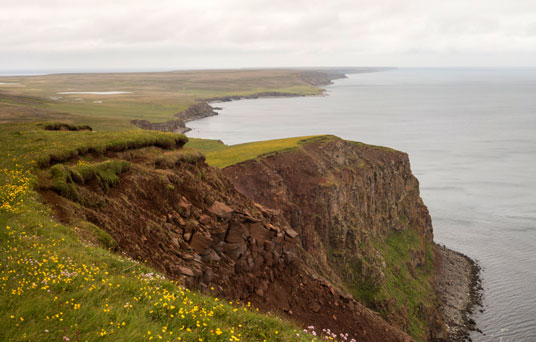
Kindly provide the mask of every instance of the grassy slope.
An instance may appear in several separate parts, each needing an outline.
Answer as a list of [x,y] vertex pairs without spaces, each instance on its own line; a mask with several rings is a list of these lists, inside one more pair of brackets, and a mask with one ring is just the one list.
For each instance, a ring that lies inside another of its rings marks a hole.
[[[261,315],[245,303],[226,303],[213,297],[201,295],[181,288],[141,263],[126,259],[101,247],[82,243],[74,232],[96,228],[80,227],[74,228],[61,225],[52,220],[50,211],[39,200],[32,188],[36,181],[35,171],[38,160],[48,160],[45,156],[51,154],[62,156],[91,147],[96,150],[111,146],[137,145],[141,141],[168,141],[174,135],[155,132],[134,131],[126,133],[106,133],[45,131],[33,124],[1,125],[0,154],[0,224],[0,341],[57,341],[66,339],[85,341],[136,341],[140,340],[187,341],[311,341],[313,336],[303,333],[297,338],[298,327],[273,316]],[[106,242],[106,236],[99,232],[98,239]]]
[[[433,257],[433,246],[431,242],[426,242],[426,264],[418,268],[415,274],[411,274],[406,266],[412,261],[411,251],[422,249],[422,242],[418,233],[411,229],[393,233],[383,242],[376,241],[375,246],[381,253],[387,266],[385,270],[385,287],[379,289],[371,294],[374,301],[381,301],[394,302],[394,312],[405,310],[409,319],[409,334],[419,340],[426,339],[429,329],[424,313],[421,309],[434,304],[435,296],[433,285],[434,274]],[[389,313],[379,311],[383,316]]]
[[227,146],[214,140],[198,139],[191,139],[186,146],[199,149],[206,155],[206,160],[208,164],[219,168],[224,168],[228,166],[256,158],[273,153],[287,151],[298,147],[302,144],[320,139],[328,139],[332,136],[323,136],[309,136],[270,140],[247,143]]
[[[0,122],[42,119],[63,119],[79,124],[91,124],[96,130],[115,130],[132,128],[129,120],[144,119],[153,122],[161,122],[173,119],[173,115],[195,103],[196,99],[235,95],[245,95],[271,91],[293,93],[300,95],[315,95],[321,93],[321,89],[312,86],[301,79],[297,70],[214,70],[212,71],[194,71],[150,73],[92,74],[70,74],[22,77],[0,77],[0,81],[5,83],[16,82],[16,85],[0,85],[0,92],[13,96],[23,95],[27,98],[0,97],[0,118]],[[94,95],[84,94],[62,95],[56,93],[65,91],[127,91],[132,93],[113,95]],[[25,110],[25,115],[11,115],[17,110]],[[12,107],[7,111],[1,108],[7,106]],[[32,98],[41,99],[33,102]]]

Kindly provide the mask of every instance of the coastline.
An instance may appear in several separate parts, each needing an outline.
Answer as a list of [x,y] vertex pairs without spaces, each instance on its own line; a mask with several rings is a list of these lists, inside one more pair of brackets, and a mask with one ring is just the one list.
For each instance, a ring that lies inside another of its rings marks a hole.
[[[274,91],[266,92],[262,92],[245,95],[234,95],[197,99],[199,102],[192,105],[185,110],[173,115],[179,119],[170,120],[165,122],[153,123],[146,120],[132,120],[131,124],[143,129],[184,134],[192,129],[187,127],[186,123],[204,118],[219,115],[216,111],[221,108],[211,106],[210,103],[221,102],[228,102],[236,100],[266,98],[289,97],[324,96],[326,90],[321,87],[333,84],[333,80],[347,78],[346,74],[335,70],[331,71],[319,71],[311,70],[302,72],[300,76],[302,80],[311,85],[319,88],[320,95],[306,95],[295,93]],[[359,71],[355,70],[351,70],[347,73],[373,72],[378,70],[365,70]]]
[[476,326],[476,324],[472,317],[476,308],[482,305],[482,290],[480,274],[481,267],[473,260],[464,254],[451,250],[444,246],[437,245],[436,260],[436,291],[440,304],[440,314],[447,327],[447,341],[454,342],[472,341],[469,336],[472,331],[482,332]]
[[221,108],[213,107],[209,104],[217,102],[227,102],[236,100],[266,98],[289,97],[325,96],[326,89],[321,88],[333,84],[334,80],[347,78],[347,74],[352,74],[376,72],[386,71],[396,69],[391,67],[350,67],[346,68],[305,69],[298,76],[307,84],[319,88],[320,94],[316,95],[306,95],[302,94],[276,91],[261,92],[245,95],[233,95],[196,99],[198,102],[192,105],[185,110],[173,115],[178,118],[164,122],[154,123],[144,120],[132,120],[131,124],[143,129],[163,131],[183,134],[192,130],[185,124],[191,121],[218,115],[216,111]]
[[[446,339],[440,339],[435,341],[463,342],[471,341],[470,333],[474,331],[481,332],[472,317],[477,308],[482,305],[482,290],[480,274],[480,267],[474,260],[463,254],[441,245],[437,244],[436,263],[436,291],[439,302],[440,300],[439,311],[440,315],[447,329]],[[227,102],[245,99],[288,97],[325,96],[326,89],[322,89],[322,93],[318,95],[305,95],[281,92],[264,92],[245,95],[236,95],[198,99],[199,103],[193,105],[185,111],[175,114],[179,119],[162,123],[173,125],[179,123],[174,129],[168,131],[178,133],[185,133],[191,130],[185,123],[204,118],[218,115],[217,110],[222,109],[211,105],[220,102]],[[346,78],[346,74],[341,77],[337,77],[314,85],[323,86],[333,84],[332,80]],[[145,129],[159,129],[154,127],[161,124],[149,124],[154,126]]]

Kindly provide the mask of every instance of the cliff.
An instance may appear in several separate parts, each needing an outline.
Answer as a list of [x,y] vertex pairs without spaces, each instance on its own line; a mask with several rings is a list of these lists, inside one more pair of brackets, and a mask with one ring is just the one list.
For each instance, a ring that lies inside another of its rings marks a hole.
[[212,106],[205,102],[200,102],[189,107],[185,110],[175,114],[178,119],[168,121],[159,123],[153,123],[146,120],[132,120],[131,124],[143,129],[154,130],[165,132],[185,133],[191,130],[185,126],[186,122],[199,119],[206,117],[217,115],[217,114]]
[[393,150],[346,141],[333,137],[321,137],[308,140],[296,148],[230,166],[221,171],[207,165],[203,154],[189,149],[164,150],[156,147],[146,147],[92,156],[91,165],[80,166],[80,156],[56,165],[41,174],[41,195],[54,207],[57,219],[72,226],[81,227],[93,225],[109,233],[122,253],[136,260],[144,260],[185,286],[234,300],[251,303],[262,310],[276,312],[300,323],[305,327],[313,325],[318,332],[343,334],[361,341],[411,341],[410,335],[419,340],[444,337],[445,327],[438,316],[434,285],[432,229],[429,215],[419,196],[418,182],[411,173],[407,155]]
[[445,329],[438,312],[438,303],[434,291],[434,271],[433,262],[435,250],[430,214],[419,196],[419,185],[417,179],[412,175],[407,154],[386,148],[342,140],[335,137],[325,137],[317,141],[312,141],[290,151],[270,155],[227,167],[223,171],[239,191],[254,201],[274,210],[280,211],[292,228],[298,232],[302,248],[319,261],[326,277],[381,314],[390,323],[420,339],[445,337]]

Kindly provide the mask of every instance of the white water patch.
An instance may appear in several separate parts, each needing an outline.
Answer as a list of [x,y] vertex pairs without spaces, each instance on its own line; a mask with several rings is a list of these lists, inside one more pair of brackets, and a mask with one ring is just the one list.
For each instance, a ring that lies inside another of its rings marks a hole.
[[0,82],[0,85],[18,85],[21,83],[9,82]]
[[108,95],[127,94],[131,93],[133,92],[125,91],[103,91],[89,92],[91,91],[85,92],[78,92],[75,91],[71,92],[57,92],[57,94],[64,95],[81,94],[100,95]]

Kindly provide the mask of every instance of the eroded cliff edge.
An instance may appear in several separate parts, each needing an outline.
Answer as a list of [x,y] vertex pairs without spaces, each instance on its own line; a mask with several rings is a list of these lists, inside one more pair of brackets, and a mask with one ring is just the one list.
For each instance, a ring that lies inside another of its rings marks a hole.
[[[121,252],[135,259],[145,260],[182,284],[219,296],[251,303],[265,311],[275,311],[306,326],[313,325],[320,332],[325,329],[363,341],[411,341],[410,335],[421,341],[446,337],[446,329],[438,313],[439,303],[434,291],[435,271],[431,219],[419,195],[418,182],[411,172],[407,155],[393,150],[346,141],[331,136],[309,139],[295,149],[265,156],[220,170],[207,165],[199,152],[182,148],[167,150],[155,146],[91,156],[97,170],[104,163],[113,163],[117,179],[112,182],[77,175],[80,161],[75,158],[54,166],[55,172],[43,171],[40,193],[54,206],[57,218],[83,232],[94,226],[110,234]],[[59,179],[69,187],[67,192],[57,185]]]
[[445,337],[445,327],[438,313],[438,303],[434,290],[435,275],[433,262],[435,250],[431,220],[427,209],[420,198],[418,181],[411,172],[408,156],[404,153],[389,149],[330,137],[304,144],[296,150],[276,154],[228,167],[223,171],[235,187],[249,198],[270,208],[279,210],[293,229],[299,233],[301,246],[321,264],[326,276],[366,305],[382,314],[384,319],[420,340]]

